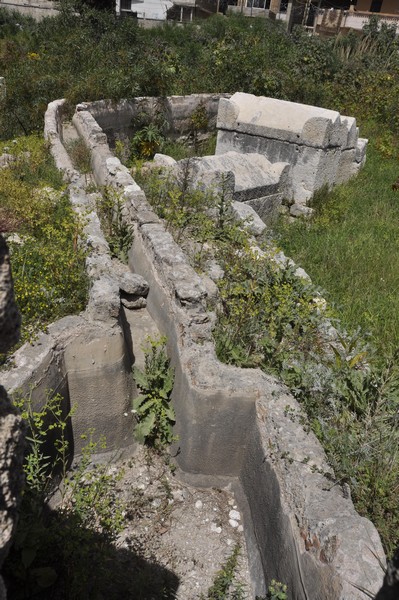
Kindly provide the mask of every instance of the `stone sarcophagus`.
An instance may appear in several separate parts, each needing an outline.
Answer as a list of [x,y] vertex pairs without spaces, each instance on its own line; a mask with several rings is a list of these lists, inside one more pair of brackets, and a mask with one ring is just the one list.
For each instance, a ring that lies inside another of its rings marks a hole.
[[287,199],[299,204],[305,204],[315,191],[325,185],[331,187],[336,184],[345,182],[357,173],[365,161],[367,140],[359,138],[355,118],[342,116],[337,112],[317,107],[289,102],[272,98],[260,97],[238,92],[229,99],[224,98],[220,99],[217,123],[218,132],[216,154],[221,154],[231,151],[262,154],[272,163],[289,163],[291,183],[287,191]]

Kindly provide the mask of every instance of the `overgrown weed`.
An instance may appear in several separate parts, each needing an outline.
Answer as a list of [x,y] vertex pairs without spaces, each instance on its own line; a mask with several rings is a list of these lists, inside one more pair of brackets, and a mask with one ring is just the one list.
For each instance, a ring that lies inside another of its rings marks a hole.
[[23,316],[21,342],[29,341],[38,331],[57,318],[80,311],[85,307],[88,286],[84,263],[85,259],[85,251],[78,241],[82,235],[83,225],[75,215],[63,190],[62,179],[52,160],[47,147],[43,141],[35,136],[20,138],[16,144],[9,142],[9,151],[14,158],[7,167],[3,168],[0,183],[0,214],[13,216],[11,220],[7,220],[8,240],[11,256],[16,301]]
[[[399,376],[396,357],[379,358],[371,343],[358,329],[351,333],[340,322],[335,311],[325,301],[322,292],[308,281],[298,278],[292,265],[280,266],[273,259],[273,252],[267,243],[261,252],[253,249],[245,228],[229,217],[228,200],[214,195],[209,203],[206,193],[190,188],[190,173],[183,173],[183,185],[155,175],[148,196],[159,215],[165,220],[178,241],[189,235],[196,241],[204,239],[222,268],[225,275],[218,281],[220,297],[218,320],[214,332],[217,354],[221,361],[243,367],[257,367],[282,378],[302,405],[307,415],[302,424],[315,433],[324,447],[338,483],[350,485],[355,505],[360,513],[371,518],[379,530],[388,555],[398,541],[399,520],[394,505],[396,497],[391,491],[399,486],[399,467],[398,454],[399,430],[397,420],[399,385]],[[337,209],[331,212],[321,202],[316,212],[330,224],[337,223],[341,230],[345,225],[345,216]],[[195,206],[201,207],[206,216],[198,222],[196,212],[192,217],[187,198],[194,199]],[[311,226],[308,222],[299,225],[307,234]],[[341,188],[335,193],[340,194],[346,188]]]
[[106,186],[101,189],[96,195],[96,206],[103,232],[109,245],[111,256],[118,259],[127,265],[128,259],[128,254],[133,242],[134,236],[132,226],[123,218],[124,198],[119,192],[112,187]]
[[[106,464],[91,466],[92,456],[105,447],[105,441],[101,439],[95,440],[93,429],[88,432],[81,459],[72,471],[68,470],[71,459],[69,420],[72,413],[65,411],[62,396],[50,394],[41,410],[34,410],[31,396],[16,398],[15,403],[20,409],[28,427],[27,445],[24,466],[26,485],[22,500],[18,525],[11,549],[4,566],[4,574],[9,594],[16,600],[38,596],[43,599],[85,598],[94,597],[104,589],[114,544],[123,527],[124,506],[116,496],[116,485],[122,476],[122,471],[111,474]],[[50,509],[49,502],[57,492],[59,498],[55,508]]]
[[161,336],[158,340],[149,338],[143,348],[145,359],[144,371],[136,367],[133,368],[134,378],[141,393],[134,399],[132,405],[133,413],[137,415],[138,423],[135,428],[135,437],[139,442],[148,444],[158,449],[163,449],[174,440],[173,427],[176,419],[174,409],[171,403],[171,397],[174,381],[174,371],[170,366],[170,361],[166,352],[166,338]]

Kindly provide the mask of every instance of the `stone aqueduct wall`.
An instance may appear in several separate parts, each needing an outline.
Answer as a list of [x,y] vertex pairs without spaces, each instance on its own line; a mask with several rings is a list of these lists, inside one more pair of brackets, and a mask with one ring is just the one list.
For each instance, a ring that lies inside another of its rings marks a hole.
[[[367,598],[355,585],[377,592],[383,575],[377,556],[385,560],[378,534],[371,522],[357,514],[350,499],[321,473],[329,470],[324,453],[315,437],[287,416],[287,407],[298,413],[300,407],[279,382],[256,369],[240,369],[222,364],[216,358],[212,335],[215,314],[209,308],[210,284],[191,269],[184,255],[153,211],[143,192],[109,148],[106,136],[86,105],[79,105],[72,121],[91,151],[93,171],[97,184],[114,186],[125,198],[124,218],[135,227],[134,243],[130,253],[130,266],[133,272],[143,276],[149,283],[148,310],[162,332],[168,336],[168,348],[176,374],[173,398],[177,416],[176,431],[178,435],[177,460],[183,477],[196,485],[222,485],[229,482],[235,489],[242,506],[252,576],[257,594],[265,594],[265,579],[276,578],[288,584],[293,600],[358,600]],[[126,335],[119,318],[119,281],[113,273],[94,213],[88,223],[93,249],[89,262],[93,284],[88,310],[85,315],[64,319],[50,328],[50,333],[32,349],[21,349],[17,358],[19,369],[10,371],[7,388],[14,389],[21,381],[38,383],[43,388],[64,388],[66,402],[70,402],[71,389],[77,395],[81,413],[74,418],[72,428],[97,426],[111,439],[111,447],[127,445],[131,426],[123,417],[130,385],[126,375],[129,365],[126,359]],[[63,100],[49,104],[46,115],[45,132],[57,164],[69,179],[72,202],[78,206],[82,199],[79,180],[61,143]],[[113,389],[104,394],[101,389],[106,380]],[[92,355],[86,357],[89,343],[94,345]],[[84,370],[80,373],[80,357],[85,359]]]

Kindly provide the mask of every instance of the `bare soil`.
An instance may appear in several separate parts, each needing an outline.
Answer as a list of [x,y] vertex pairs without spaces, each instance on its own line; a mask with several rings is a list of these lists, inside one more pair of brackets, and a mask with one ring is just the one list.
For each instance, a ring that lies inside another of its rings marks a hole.
[[144,447],[139,447],[133,458],[114,465],[110,469],[124,468],[124,476],[118,485],[120,496],[126,505],[126,527],[120,536],[118,546],[125,550],[130,562],[126,567],[135,571],[138,578],[142,580],[142,599],[173,598],[177,600],[189,600],[213,598],[209,591],[217,575],[223,568],[236,547],[240,548],[237,564],[229,591],[223,598],[253,598],[251,587],[241,515],[233,495],[228,489],[198,489],[182,483],[177,478],[167,456],[158,454]]

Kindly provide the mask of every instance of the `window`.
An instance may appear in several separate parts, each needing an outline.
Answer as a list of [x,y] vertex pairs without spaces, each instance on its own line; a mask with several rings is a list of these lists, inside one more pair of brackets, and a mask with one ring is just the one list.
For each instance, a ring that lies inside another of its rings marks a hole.
[[130,11],[131,9],[131,0],[121,0],[121,2],[120,6],[121,10],[126,10]]

